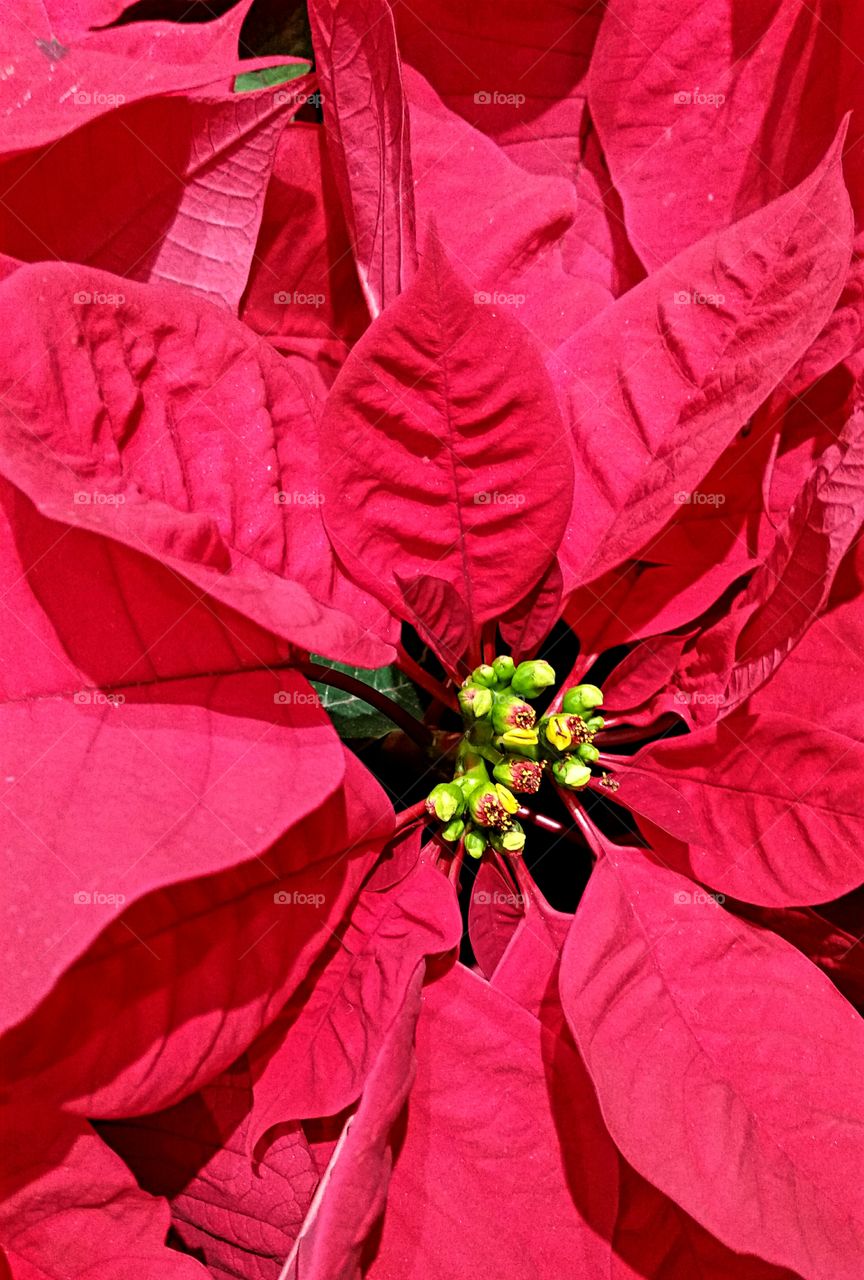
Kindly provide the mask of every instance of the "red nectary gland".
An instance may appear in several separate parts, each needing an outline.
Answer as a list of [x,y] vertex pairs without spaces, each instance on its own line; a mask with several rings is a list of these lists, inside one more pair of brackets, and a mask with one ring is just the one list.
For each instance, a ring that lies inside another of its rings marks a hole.
[[477,806],[477,820],[481,825],[503,829],[510,825],[510,820],[499,801],[490,795],[486,795]]
[[567,726],[575,742],[582,743],[591,742],[594,736],[592,732],[578,715],[572,715],[567,718]]
[[518,762],[513,766],[514,786],[522,792],[535,793],[539,790],[542,779],[542,769],[536,762]]

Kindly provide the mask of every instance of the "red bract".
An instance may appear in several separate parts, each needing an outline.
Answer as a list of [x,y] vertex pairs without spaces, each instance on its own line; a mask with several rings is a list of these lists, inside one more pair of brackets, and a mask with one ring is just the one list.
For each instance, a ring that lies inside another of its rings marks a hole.
[[[562,964],[562,994],[567,1015],[596,1085],[609,1130],[635,1167],[734,1248],[810,1274],[856,1275],[862,1210],[843,1184],[860,1162],[860,1120],[864,1099],[857,1061],[864,1047],[864,1027],[852,1007],[788,944],[733,920],[707,895],[694,895],[689,881],[652,864],[636,851],[620,849],[603,860],[580,907]],[[741,1043],[752,1049],[742,1057]]]
[[[121,107],[42,148],[9,158],[0,170],[0,189],[4,194],[2,234],[5,252],[31,262],[51,257],[101,267],[131,279],[177,284],[236,310],[250,271],[276,148],[286,120],[309,91],[308,76],[289,87],[252,95],[220,94],[208,89],[185,95],[164,95]],[[61,207],[51,196],[59,189],[66,193]]]
[[859,1280],[864,1254],[862,803],[864,428],[859,36],[853,17],[823,5],[543,4],[308,0],[308,27],[251,0],[219,7],[26,0],[1,18],[0,111],[0,587],[4,971],[0,1129],[7,1160],[0,1217],[0,1271],[16,1280],[239,1277],[243,1280],[455,1280],[495,1273],[516,1280]]
[[[478,635],[479,627],[517,607],[553,561],[565,529],[572,489],[572,463],[552,386],[528,335],[515,320],[491,310],[458,279],[434,235],[427,242],[421,269],[411,287],[356,345],[329,396],[322,421],[322,462],[327,480],[325,519],[337,554],[355,578],[384,600],[397,616],[421,625],[427,611],[436,615],[435,635],[448,667]],[[431,576],[447,584],[453,596],[449,605],[429,610],[427,580]],[[438,508],[441,514],[431,524],[428,511]],[[463,636],[466,617],[474,628]]]

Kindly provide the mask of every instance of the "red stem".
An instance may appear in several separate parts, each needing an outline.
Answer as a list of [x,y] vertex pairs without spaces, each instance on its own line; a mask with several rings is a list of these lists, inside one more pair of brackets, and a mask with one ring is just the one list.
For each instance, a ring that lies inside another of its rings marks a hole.
[[576,680],[577,684],[581,683],[590,669],[599,658],[599,653],[589,653],[591,654],[580,655],[580,674]]
[[443,683],[422,668],[407,652],[400,642],[397,646],[397,660],[396,664],[400,670],[428,693],[437,701],[457,712],[459,708],[455,693],[447,689]]
[[[610,746],[615,746],[620,742],[642,742],[648,740],[654,731],[653,728],[646,728],[635,725],[630,728],[617,728],[622,724],[626,722],[621,719],[612,719],[612,721],[607,721],[598,734]],[[608,733],[613,729],[613,733]]]
[[[668,719],[668,728],[674,721],[674,717],[662,716],[651,727],[643,726],[618,727],[627,724],[625,719],[618,717],[607,719],[603,730],[599,732],[598,737],[609,745],[643,741],[663,730],[660,726]],[[607,733],[611,734],[607,740]]]
[[603,765],[607,768],[613,769],[622,767],[622,764],[626,769],[627,758],[600,751],[597,762]]
[[539,814],[522,805],[516,815],[519,819],[527,821],[541,829],[578,844],[582,843],[575,834],[572,829],[545,815]]
[[429,728],[384,694],[349,674],[312,662],[301,662],[295,667],[310,679],[348,692],[376,708],[396,725],[419,746],[425,750],[432,745],[433,735]]
[[449,881],[456,887],[458,893],[460,876],[464,858],[464,839],[460,839],[451,863],[447,873]]
[[489,622],[484,625],[482,636],[481,649],[482,661],[490,666],[495,659],[496,637],[496,624],[493,622]]
[[580,654],[577,658],[577,662],[556,693],[546,713],[548,715],[558,713],[561,709],[565,692],[569,688],[581,683],[590,668],[598,658],[599,654],[593,653],[584,655]]
[[507,883],[514,889],[518,887],[518,883],[511,866],[510,858],[512,857],[512,863],[514,867],[522,862],[522,855],[518,854],[505,856],[493,849],[488,849],[488,855]]
[[529,872],[525,866],[523,858],[519,854],[510,858],[510,863],[517,886],[520,891],[525,902],[529,901],[535,890],[534,884]]
[[590,821],[578,799],[573,793],[561,792],[562,798],[575,821],[581,830],[590,849],[596,858],[601,857],[604,851],[603,838]]
[[423,800],[406,809],[396,813],[396,823],[392,839],[396,838],[417,822],[427,817],[426,802]]

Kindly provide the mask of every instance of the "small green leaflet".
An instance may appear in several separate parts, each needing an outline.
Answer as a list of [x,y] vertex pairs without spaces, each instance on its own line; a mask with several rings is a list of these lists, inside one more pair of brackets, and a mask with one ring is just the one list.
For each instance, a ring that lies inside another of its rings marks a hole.
[[252,91],[288,82],[311,71],[311,63],[305,62],[299,62],[286,65],[268,68],[258,71],[240,74],[235,78],[234,87],[235,93]]
[[[312,686],[318,694],[338,733],[343,739],[380,738],[391,732],[395,726],[390,719],[358,697],[345,691],[312,681]],[[423,712],[413,684],[393,665],[371,670],[346,665],[312,654],[313,661],[350,675],[379,691],[422,721]]]

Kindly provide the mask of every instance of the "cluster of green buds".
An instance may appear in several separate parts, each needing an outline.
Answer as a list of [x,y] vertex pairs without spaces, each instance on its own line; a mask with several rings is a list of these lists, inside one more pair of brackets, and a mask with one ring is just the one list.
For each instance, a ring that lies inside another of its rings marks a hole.
[[542,719],[538,725],[540,757],[550,763],[552,775],[558,785],[575,791],[586,787],[592,778],[591,767],[599,758],[600,753],[594,744],[594,737],[605,725],[604,718],[596,712],[603,703],[603,694],[599,687],[589,684],[582,684],[571,688],[565,693],[561,711]]
[[522,852],[526,836],[515,815],[520,807],[516,795],[537,793],[542,782],[544,767],[540,754],[536,711],[529,703],[555,683],[555,672],[547,662],[539,660],[516,664],[509,655],[497,656],[492,664],[480,664],[463,683],[458,698],[466,729],[458,750],[454,781],[436,786],[427,799],[427,810],[445,824],[441,834],[448,841],[464,840],[465,852],[478,859],[488,847],[514,855]]
[[508,787],[490,778],[484,759],[460,748],[458,770],[452,782],[440,784],[433,789],[426,801],[427,810],[445,824],[441,833],[444,839],[454,843],[462,839],[467,854],[479,859],[487,847],[513,854],[520,854],[525,842],[525,834],[515,815],[519,808],[519,802]]
[[526,836],[516,817],[520,806],[517,796],[537,793],[547,767],[559,786],[579,790],[591,780],[591,765],[600,758],[592,739],[605,723],[596,710],[604,703],[601,689],[584,683],[565,692],[562,711],[539,719],[530,703],[555,684],[555,670],[542,659],[517,664],[506,654],[475,668],[457,693],[465,730],[458,748],[454,779],[436,786],[425,800],[428,813],[442,823],[441,837],[452,843],[463,841],[466,853],[478,859],[489,848],[512,855],[522,853]]

